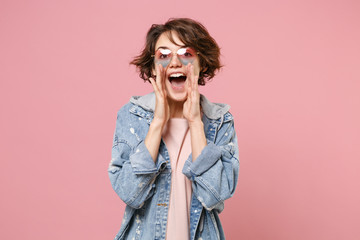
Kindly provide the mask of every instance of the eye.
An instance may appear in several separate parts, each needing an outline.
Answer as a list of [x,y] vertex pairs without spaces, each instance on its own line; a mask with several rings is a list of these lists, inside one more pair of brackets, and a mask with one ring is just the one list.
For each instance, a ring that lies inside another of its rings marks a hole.
[[189,52],[185,52],[184,56],[187,57],[192,57],[193,55]]
[[172,52],[168,49],[159,49],[158,54],[158,59],[164,59],[168,58],[171,53]]

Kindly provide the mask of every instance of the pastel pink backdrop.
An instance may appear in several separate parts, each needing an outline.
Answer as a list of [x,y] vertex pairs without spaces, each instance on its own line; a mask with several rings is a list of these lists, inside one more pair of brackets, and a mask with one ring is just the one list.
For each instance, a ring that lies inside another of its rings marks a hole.
[[0,5],[0,104],[1,108],[0,127],[1,164],[0,171],[0,239],[88,239],[112,239],[120,228],[124,205],[112,189],[107,173],[107,167],[111,157],[112,137],[118,109],[133,95],[141,95],[152,91],[150,84],[144,84],[128,61],[142,49],[146,32],[152,23],[163,23],[170,17],[191,17],[203,23],[221,46],[224,68],[217,77],[200,91],[213,101],[228,103],[235,118],[240,150],[240,172],[237,190],[233,198],[226,201],[225,211],[220,215],[228,239],[263,240],[277,240],[360,239],[360,112],[360,5],[358,1],[345,0],[309,1],[262,0],[242,1],[119,1],[99,0],[25,1],[1,0]]

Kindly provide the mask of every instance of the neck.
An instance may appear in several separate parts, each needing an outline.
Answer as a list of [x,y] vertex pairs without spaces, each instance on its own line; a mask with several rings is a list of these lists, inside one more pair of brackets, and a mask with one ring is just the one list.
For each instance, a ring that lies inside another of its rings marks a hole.
[[184,118],[183,113],[183,107],[184,101],[174,101],[168,98],[168,102],[170,110],[170,118]]

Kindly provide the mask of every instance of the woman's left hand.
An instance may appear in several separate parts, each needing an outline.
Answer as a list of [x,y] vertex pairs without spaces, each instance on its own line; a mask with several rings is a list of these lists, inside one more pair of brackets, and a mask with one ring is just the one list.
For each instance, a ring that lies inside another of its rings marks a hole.
[[187,93],[187,99],[184,103],[183,108],[183,113],[184,117],[188,120],[189,124],[193,123],[197,121],[201,121],[200,102],[200,94],[198,90],[198,80],[199,76],[195,76],[194,67],[190,62],[186,67],[187,73],[188,86]]

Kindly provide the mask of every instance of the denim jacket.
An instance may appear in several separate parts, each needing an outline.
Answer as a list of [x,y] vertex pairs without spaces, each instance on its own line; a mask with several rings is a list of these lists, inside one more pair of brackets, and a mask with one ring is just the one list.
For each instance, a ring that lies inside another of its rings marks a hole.
[[[161,140],[158,155],[155,164],[145,145],[144,141],[153,117],[153,112],[155,108],[155,94],[153,92],[143,96],[135,96],[118,111],[115,131],[113,139],[112,157],[108,170],[109,176],[113,189],[126,205],[121,227],[114,239],[164,240],[166,235],[167,219],[171,185],[171,166],[168,152],[163,140]],[[237,184],[239,165],[239,158],[238,147],[233,118],[229,111],[230,106],[224,104],[212,103],[200,94],[200,102],[203,114],[202,119],[207,141],[207,145],[194,162],[191,153],[183,166],[183,174],[192,181],[192,191],[190,211],[190,240],[198,239],[209,240],[225,239],[224,233],[218,215],[224,208],[224,201],[233,195]]]

